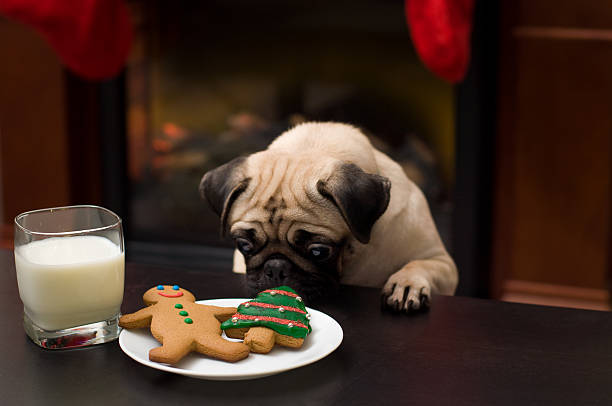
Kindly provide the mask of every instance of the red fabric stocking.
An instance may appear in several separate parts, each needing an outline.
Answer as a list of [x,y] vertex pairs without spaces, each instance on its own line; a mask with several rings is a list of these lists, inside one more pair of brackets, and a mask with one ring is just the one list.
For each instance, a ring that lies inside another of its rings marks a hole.
[[405,0],[405,12],[412,39],[416,50],[421,60],[432,72],[451,83],[458,83],[464,78],[469,64],[470,52],[470,38],[472,23],[474,0]]
[[132,36],[132,30],[127,9],[122,0],[0,0],[0,14],[32,27],[41,34],[56,52],[67,67],[85,78],[96,80],[109,78],[117,74],[124,66],[129,52]]

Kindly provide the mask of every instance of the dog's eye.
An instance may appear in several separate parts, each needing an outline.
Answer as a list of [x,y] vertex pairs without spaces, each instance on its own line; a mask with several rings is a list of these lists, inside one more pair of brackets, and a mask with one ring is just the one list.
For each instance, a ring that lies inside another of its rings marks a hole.
[[253,252],[253,247],[254,249],[253,243],[248,240],[244,238],[237,238],[236,237],[235,242],[237,248],[242,254],[247,255]]
[[308,246],[308,252],[311,257],[318,261],[328,260],[331,255],[332,250],[328,245],[322,244],[312,244]]

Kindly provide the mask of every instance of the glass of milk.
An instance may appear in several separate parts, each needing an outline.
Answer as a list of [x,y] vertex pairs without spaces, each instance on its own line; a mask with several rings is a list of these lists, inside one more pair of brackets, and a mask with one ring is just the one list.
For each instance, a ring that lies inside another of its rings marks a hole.
[[36,210],[18,215],[15,219],[15,264],[20,297],[24,305],[24,327],[27,334],[34,342],[42,347],[54,349],[80,347],[107,342],[117,338],[120,331],[118,323],[124,288],[124,244],[121,219],[111,211],[98,206],[82,205]]

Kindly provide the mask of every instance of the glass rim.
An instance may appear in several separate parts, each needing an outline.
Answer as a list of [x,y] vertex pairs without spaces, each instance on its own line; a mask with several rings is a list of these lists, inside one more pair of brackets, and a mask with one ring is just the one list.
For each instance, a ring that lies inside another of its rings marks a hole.
[[[122,219],[115,213],[109,209],[95,205],[71,205],[69,206],[64,206],[49,208],[38,209],[32,210],[18,214],[14,219],[14,223],[22,232],[34,235],[47,236],[61,236],[82,234],[85,233],[101,231],[114,228],[122,224]],[[109,225],[100,227],[77,230],[57,232],[50,232],[34,231],[27,228],[20,224],[19,221],[28,215],[37,213],[58,211],[62,210],[79,209],[84,209],[84,208],[101,210],[108,213],[116,219],[116,221]]]

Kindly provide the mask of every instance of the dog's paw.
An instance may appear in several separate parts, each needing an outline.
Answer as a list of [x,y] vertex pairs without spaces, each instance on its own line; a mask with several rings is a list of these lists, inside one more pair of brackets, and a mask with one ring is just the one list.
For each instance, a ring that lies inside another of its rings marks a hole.
[[429,308],[431,298],[431,287],[429,281],[413,269],[403,269],[390,276],[388,280],[383,288],[381,296],[381,304],[382,308],[398,312],[403,312],[408,313]]

